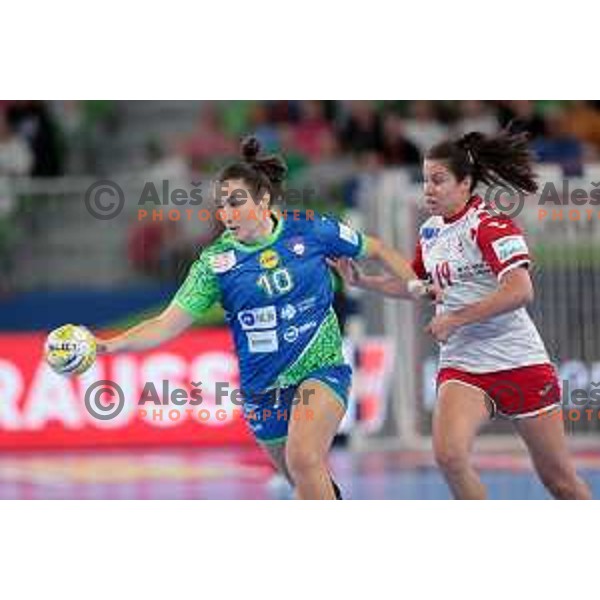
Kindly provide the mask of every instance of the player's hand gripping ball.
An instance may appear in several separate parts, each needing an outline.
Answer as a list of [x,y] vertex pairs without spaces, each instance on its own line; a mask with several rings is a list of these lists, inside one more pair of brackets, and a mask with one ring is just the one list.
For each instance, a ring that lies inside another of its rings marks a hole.
[[48,335],[45,346],[45,358],[50,367],[59,374],[82,374],[90,368],[96,359],[96,339],[86,327],[68,324],[55,329]]

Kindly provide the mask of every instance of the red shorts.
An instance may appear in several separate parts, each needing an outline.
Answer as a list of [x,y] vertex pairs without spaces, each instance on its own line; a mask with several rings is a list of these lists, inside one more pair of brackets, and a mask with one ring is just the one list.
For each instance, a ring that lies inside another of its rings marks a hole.
[[554,366],[547,363],[494,372],[477,374],[453,368],[441,368],[437,376],[437,383],[438,391],[444,383],[451,381],[458,381],[475,387],[485,392],[492,402],[493,412],[492,417],[496,414],[511,418],[521,418],[536,415],[554,408],[561,403],[561,391],[559,381]]

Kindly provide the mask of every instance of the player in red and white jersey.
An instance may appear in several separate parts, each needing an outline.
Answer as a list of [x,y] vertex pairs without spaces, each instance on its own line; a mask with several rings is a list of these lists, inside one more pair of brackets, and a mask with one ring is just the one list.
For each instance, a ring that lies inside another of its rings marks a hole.
[[[470,306],[496,291],[502,281],[512,270],[529,266],[531,261],[527,245],[522,232],[511,219],[497,216],[485,206],[481,197],[472,196],[456,214],[448,217],[437,215],[430,217],[421,229],[413,268],[420,277],[425,278],[431,274],[435,283],[444,290],[444,302],[438,306],[438,315],[454,313],[458,311],[471,311]],[[454,328],[452,336],[445,336],[446,330],[454,322],[440,319],[431,326],[441,328],[445,343],[441,345],[439,367],[459,369],[473,373],[487,373],[522,367],[549,363],[549,358],[539,334],[524,306],[517,306],[514,310],[493,314],[484,320],[470,319],[460,327]],[[542,407],[537,405],[506,407],[506,413],[523,415],[540,410],[548,410],[557,402],[551,403]],[[527,272],[523,276],[518,272],[509,277],[528,279]],[[527,284],[522,291],[530,292]]]
[[[470,133],[455,141],[445,141],[430,149],[423,161],[425,204],[431,216],[420,229],[413,267],[420,279],[431,278],[444,297],[427,329],[440,344],[440,360],[437,381],[438,396],[434,413],[433,440],[435,457],[455,497],[469,499],[486,498],[486,490],[470,461],[471,446],[480,428],[496,415],[510,418],[529,449],[536,471],[551,494],[557,498],[582,499],[590,498],[589,488],[577,475],[568,451],[560,407],[560,385],[541,338],[525,307],[533,299],[533,289],[528,269],[531,259],[523,232],[511,219],[494,214],[474,192],[479,183],[507,186],[523,193],[533,193],[537,188],[526,136],[503,132],[493,137]],[[347,261],[337,266],[349,283],[397,297],[408,297],[406,286],[389,275],[367,276]]]

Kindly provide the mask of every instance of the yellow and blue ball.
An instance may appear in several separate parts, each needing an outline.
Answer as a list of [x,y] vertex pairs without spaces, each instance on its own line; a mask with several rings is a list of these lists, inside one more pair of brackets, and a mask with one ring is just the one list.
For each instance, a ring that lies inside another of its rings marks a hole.
[[50,367],[59,374],[82,374],[90,368],[96,359],[96,340],[92,333],[85,327],[71,324],[66,324],[54,330],[48,335],[45,345],[45,358]]

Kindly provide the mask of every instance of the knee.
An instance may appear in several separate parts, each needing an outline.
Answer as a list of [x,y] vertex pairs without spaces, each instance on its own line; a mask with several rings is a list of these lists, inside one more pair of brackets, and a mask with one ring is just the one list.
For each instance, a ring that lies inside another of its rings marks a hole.
[[291,444],[286,450],[286,463],[291,475],[295,479],[309,475],[320,468],[324,463],[323,457],[317,452],[309,448]]
[[436,463],[443,472],[449,474],[462,472],[469,465],[469,455],[468,451],[459,446],[446,443],[438,443],[434,445],[434,455]]

